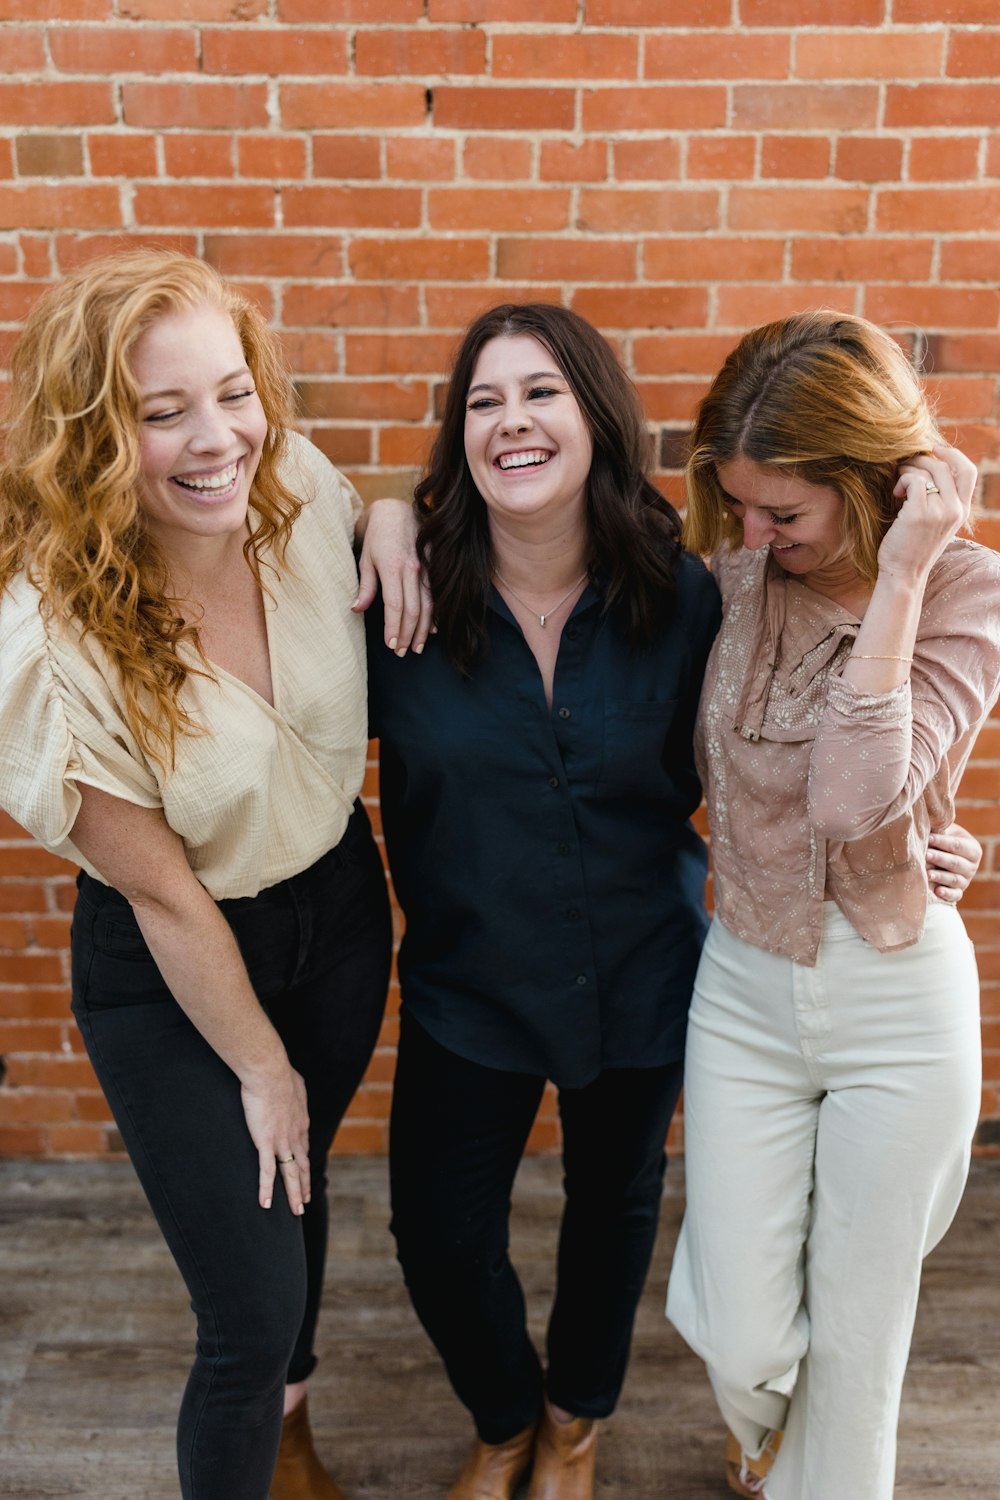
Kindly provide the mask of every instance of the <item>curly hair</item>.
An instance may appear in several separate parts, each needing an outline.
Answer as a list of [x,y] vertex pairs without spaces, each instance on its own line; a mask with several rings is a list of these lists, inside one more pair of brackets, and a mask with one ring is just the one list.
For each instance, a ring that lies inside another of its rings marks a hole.
[[435,621],[451,660],[466,675],[486,645],[487,604],[494,566],[486,507],[476,487],[466,458],[464,436],[467,395],[479,354],[492,339],[529,336],[549,351],[578,403],[594,444],[587,484],[588,573],[604,587],[605,609],[616,613],[631,644],[648,645],[674,605],[676,565],[680,554],[680,521],[676,511],[647,478],[651,444],[636,390],[607,341],[582,317],[558,305],[502,304],[482,314],[467,330],[455,358],[441,424],[426,471],[414,493],[421,524],[417,542],[435,600]]
[[[204,262],[176,252],[142,249],[109,255],[84,266],[47,291],[31,311],[12,357],[4,460],[0,467],[0,596],[20,572],[38,589],[45,618],[76,625],[97,640],[120,675],[123,711],[139,745],[164,770],[173,765],[178,734],[200,732],[178,697],[190,670],[211,671],[201,651],[197,625],[186,622],[170,593],[164,559],[147,531],[140,503],[139,389],[129,361],[137,340],[162,314],[208,305],[228,314],[237,332],[267,420],[267,434],[251,491],[251,532],[243,552],[259,584],[266,551],[280,563],[301,504],[278,478],[291,404],[290,384],[274,337],[258,310]],[[201,655],[202,668],[191,668],[178,650],[185,640]]]
[[817,311],[790,317],[749,331],[727,358],[698,409],[686,473],[688,500],[684,539],[689,548],[707,555],[725,544],[732,550],[742,544],[742,524],[726,505],[716,470],[740,455],[768,469],[836,490],[844,501],[844,538],[848,555],[861,577],[872,583],[878,575],[877,552],[902,503],[892,495],[900,462],[929,451],[940,439],[921,381],[897,343],[884,330],[861,318],[833,311]]

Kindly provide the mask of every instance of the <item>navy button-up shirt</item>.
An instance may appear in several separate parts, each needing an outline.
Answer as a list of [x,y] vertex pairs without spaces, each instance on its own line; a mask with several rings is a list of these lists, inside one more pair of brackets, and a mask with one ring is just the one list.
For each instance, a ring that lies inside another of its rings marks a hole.
[[433,635],[422,656],[396,657],[382,646],[380,613],[369,610],[371,732],[379,737],[382,817],[393,882],[407,922],[398,962],[403,1002],[423,1027],[447,1049],[483,1065],[547,1076],[563,1087],[583,1087],[604,1068],[647,1067],[671,1062],[681,1056],[694,973],[707,924],[704,901],[707,850],[689,821],[702,796],[691,753],[693,726],[705,663],[721,617],[717,587],[700,561],[685,554],[679,565],[676,612],[652,649],[633,651],[589,584],[562,631],[549,709],[537,664],[512,614],[494,590],[488,613],[489,646],[468,680],[459,675]]

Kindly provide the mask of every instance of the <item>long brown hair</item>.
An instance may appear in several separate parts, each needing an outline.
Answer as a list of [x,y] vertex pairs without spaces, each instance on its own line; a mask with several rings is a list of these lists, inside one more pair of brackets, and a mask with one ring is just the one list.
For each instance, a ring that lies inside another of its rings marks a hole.
[[478,358],[485,345],[497,337],[533,337],[551,354],[580,407],[593,442],[593,457],[587,483],[588,571],[604,590],[605,609],[616,612],[632,645],[648,644],[672,607],[680,531],[678,514],[647,478],[651,444],[636,391],[608,343],[584,318],[562,307],[545,304],[502,304],[481,315],[465,333],[454,363],[442,422],[425,474],[415,492],[421,523],[418,544],[434,597],[436,622],[449,656],[467,674],[485,646],[487,603],[494,565],[485,505],[474,483],[465,454],[464,432],[467,395]]
[[243,553],[259,582],[266,552],[281,562],[300,503],[281,482],[279,472],[290,408],[289,382],[275,340],[258,310],[204,262],[174,252],[143,249],[112,254],[81,268],[45,293],[31,312],[13,354],[4,461],[0,467],[0,593],[23,571],[38,590],[47,619],[71,621],[96,638],[120,674],[124,714],[142,750],[164,769],[173,762],[177,734],[199,730],[177,698],[190,669],[178,651],[183,640],[200,650],[196,625],[186,623],[169,591],[164,560],[146,530],[140,503],[139,390],[129,362],[136,340],[164,313],[208,304],[225,312],[234,323],[267,420],[267,435],[251,492],[253,529]]
[[837,312],[822,311],[796,315],[749,331],[729,355],[699,407],[687,469],[688,506],[683,538],[689,548],[707,555],[723,545],[735,548],[742,544],[742,524],[727,506],[715,470],[740,455],[776,472],[791,473],[809,483],[835,489],[844,501],[844,535],[847,552],[859,574],[872,583],[878,575],[877,551],[902,502],[892,497],[900,461],[928,451],[940,440],[920,379],[898,345],[887,333],[863,319]]

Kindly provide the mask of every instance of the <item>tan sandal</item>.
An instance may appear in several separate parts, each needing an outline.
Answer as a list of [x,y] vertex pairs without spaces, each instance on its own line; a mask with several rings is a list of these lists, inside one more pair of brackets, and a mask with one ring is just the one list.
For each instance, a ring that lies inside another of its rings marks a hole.
[[764,1484],[780,1448],[783,1434],[776,1430],[771,1432],[758,1458],[752,1458],[744,1453],[737,1438],[730,1433],[727,1436],[725,1455],[725,1469],[727,1485],[735,1494],[752,1499],[763,1494]]

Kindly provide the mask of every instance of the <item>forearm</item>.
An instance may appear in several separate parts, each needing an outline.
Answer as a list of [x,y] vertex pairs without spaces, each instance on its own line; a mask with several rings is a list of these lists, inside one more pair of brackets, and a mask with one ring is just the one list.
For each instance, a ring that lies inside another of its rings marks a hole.
[[908,679],[916,642],[927,577],[909,579],[886,573],[880,573],[860,627],[851,655],[842,674],[843,680],[860,693],[875,694],[890,692]]

